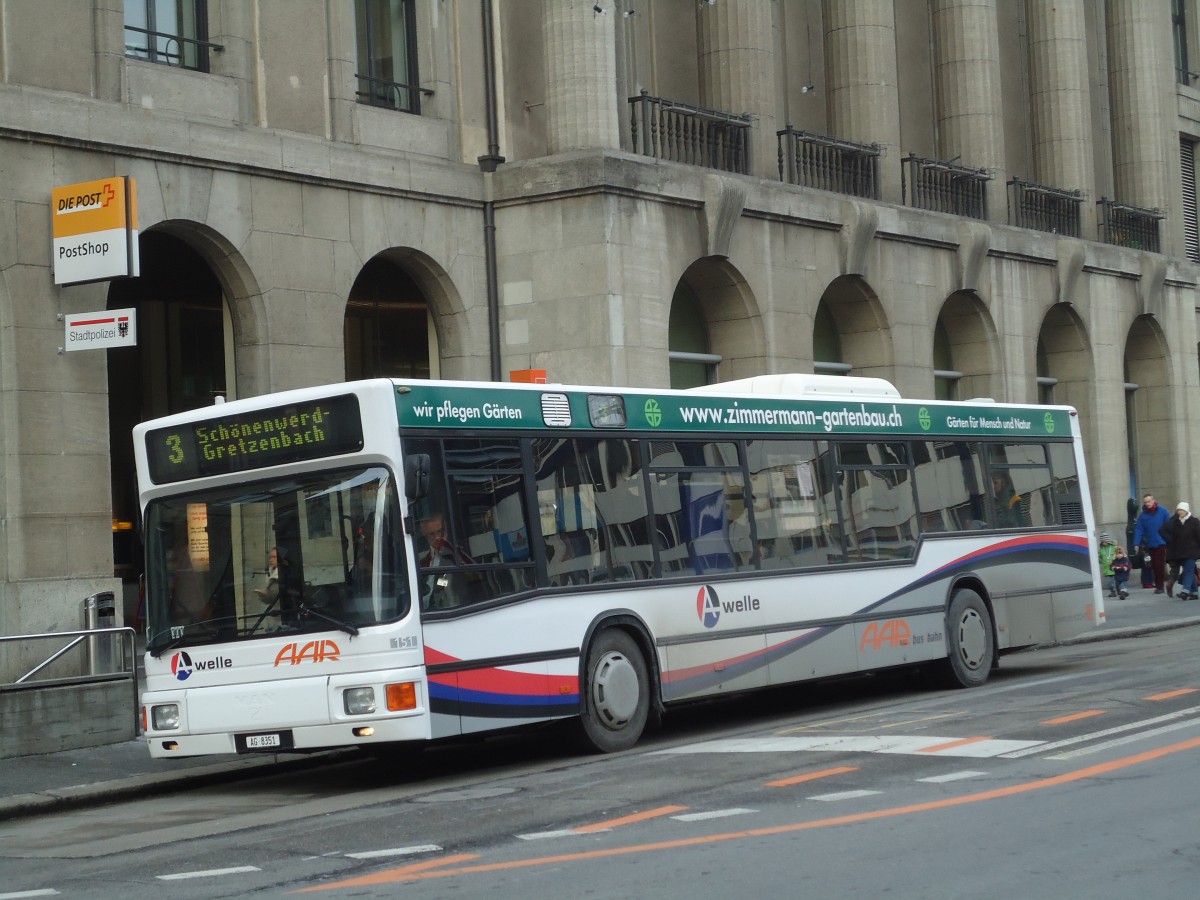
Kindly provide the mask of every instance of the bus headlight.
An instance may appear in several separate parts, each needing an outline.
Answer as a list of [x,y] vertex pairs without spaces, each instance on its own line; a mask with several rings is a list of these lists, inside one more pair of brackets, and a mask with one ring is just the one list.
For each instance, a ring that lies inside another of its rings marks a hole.
[[375,694],[373,687],[356,687],[347,689],[343,693],[345,712],[350,715],[360,715],[371,714],[376,711]]
[[152,706],[151,717],[154,729],[158,731],[175,730],[180,727],[180,711],[177,702]]

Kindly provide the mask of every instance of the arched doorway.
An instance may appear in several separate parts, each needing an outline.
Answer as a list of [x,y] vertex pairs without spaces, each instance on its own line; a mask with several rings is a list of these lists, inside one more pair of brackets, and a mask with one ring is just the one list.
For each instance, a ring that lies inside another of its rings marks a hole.
[[754,296],[742,274],[724,258],[709,257],[693,262],[682,275],[673,294],[669,317],[668,340],[671,386],[683,388],[760,374],[766,371],[766,343],[761,316]]
[[710,353],[707,322],[696,294],[685,281],[680,281],[676,288],[670,309],[668,342],[670,373],[670,387],[677,389],[684,389],[710,384],[715,380],[716,367],[720,357]]
[[142,552],[135,525],[139,513],[131,431],[135,424],[156,417],[211,405],[217,397],[234,398],[232,322],[221,284],[206,260],[181,238],[161,230],[150,230],[139,236],[141,277],[111,282],[108,295],[108,309],[135,308],[137,312],[137,346],[108,352],[108,381],[114,570],[126,585],[124,603],[125,621],[131,621],[136,608],[137,582],[142,572]]
[[439,378],[438,342],[429,303],[423,290],[406,268],[385,256],[378,256],[368,262],[356,278],[347,302],[344,324],[345,375],[348,380],[375,377],[418,378]]
[[986,307],[973,292],[961,291],[953,294],[945,301],[935,325],[933,353],[935,398],[945,400],[959,400],[974,397],[994,397],[993,375],[998,369],[996,332]]
[[825,289],[814,316],[814,372],[828,374],[848,374],[893,379],[892,366],[893,359],[887,319],[877,297],[867,284],[856,276],[840,276]]
[[1167,346],[1159,324],[1153,316],[1145,315],[1134,320],[1127,337],[1124,356],[1124,373],[1126,404],[1126,427],[1129,464],[1130,497],[1139,499],[1146,493],[1164,496],[1177,489],[1171,467],[1172,453],[1167,434],[1170,427],[1170,399]]

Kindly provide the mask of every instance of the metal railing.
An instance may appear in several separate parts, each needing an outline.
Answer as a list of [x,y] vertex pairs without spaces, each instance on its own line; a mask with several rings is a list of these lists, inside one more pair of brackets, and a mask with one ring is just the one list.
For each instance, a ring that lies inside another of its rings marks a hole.
[[1081,229],[1081,210],[1083,195],[1081,191],[1070,191],[1012,178],[1007,184],[1009,189],[1008,200],[1009,221],[1011,225],[1057,234],[1079,237]]
[[879,144],[862,144],[797,130],[790,125],[777,133],[780,181],[870,199],[880,199],[880,183],[879,170],[881,151]]
[[1159,222],[1166,216],[1159,210],[1135,207],[1102,197],[1098,202],[1100,213],[1099,227],[1101,240],[1107,243],[1128,248],[1145,250],[1157,253],[1161,251]]
[[[129,679],[131,687],[132,708],[136,730],[139,703],[136,667],[136,631],[130,627],[110,627],[84,630],[14,635],[0,635],[0,647],[21,642],[57,642],[60,646],[18,678],[8,683],[0,683],[0,690],[8,690]],[[68,656],[73,650],[84,654],[84,668],[88,674],[33,678],[50,668],[55,662]],[[112,653],[113,641],[120,639],[120,655]]]
[[749,115],[735,115],[651,96],[643,89],[639,96],[629,98],[631,138],[634,151],[645,156],[741,174],[750,174],[750,141],[751,119]]
[[[125,56],[134,58],[204,72],[209,71],[209,51],[221,52],[225,49],[223,45],[204,40],[185,37],[177,34],[149,30],[126,25]],[[144,42],[130,43],[129,33],[144,36],[151,39]]]
[[950,162],[921,158],[911,153],[902,163],[902,191],[905,203],[916,208],[987,220],[987,183],[992,177],[986,170],[963,167]]
[[361,74],[355,74],[358,85],[356,96],[358,102],[368,105],[416,114],[420,114],[420,96],[433,96],[434,90],[414,85],[400,83]]

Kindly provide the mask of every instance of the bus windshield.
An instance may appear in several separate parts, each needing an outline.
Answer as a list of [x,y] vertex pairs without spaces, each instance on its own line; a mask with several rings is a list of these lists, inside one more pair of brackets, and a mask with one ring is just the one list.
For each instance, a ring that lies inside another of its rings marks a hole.
[[359,628],[397,619],[409,610],[407,567],[400,534],[395,482],[386,468],[376,467],[334,470],[193,492],[151,502],[146,513],[148,650],[155,656],[170,648],[336,629],[356,634]]

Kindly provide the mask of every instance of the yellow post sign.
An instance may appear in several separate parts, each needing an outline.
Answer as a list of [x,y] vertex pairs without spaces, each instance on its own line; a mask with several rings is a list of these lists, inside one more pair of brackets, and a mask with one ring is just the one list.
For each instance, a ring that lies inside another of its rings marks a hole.
[[52,192],[53,271],[55,284],[69,284],[140,275],[140,263],[138,254],[136,186],[133,178],[117,176],[105,179],[55,188]]

